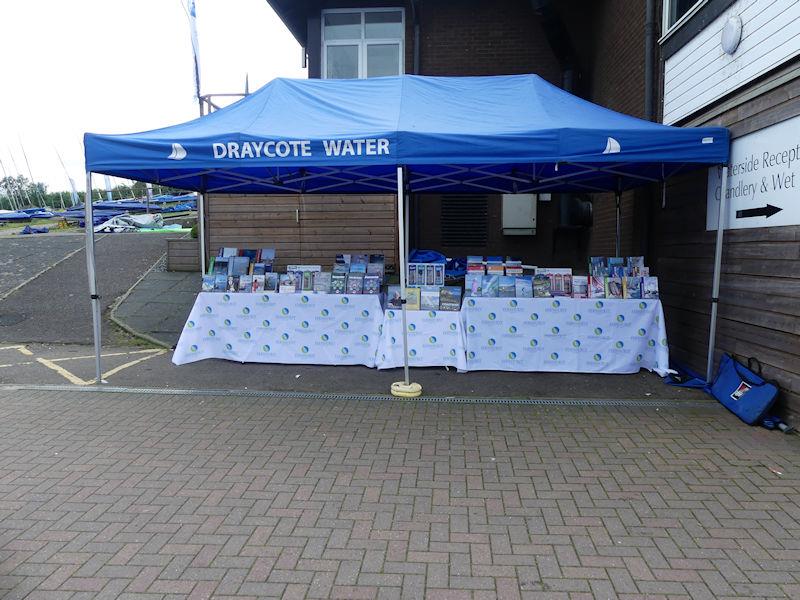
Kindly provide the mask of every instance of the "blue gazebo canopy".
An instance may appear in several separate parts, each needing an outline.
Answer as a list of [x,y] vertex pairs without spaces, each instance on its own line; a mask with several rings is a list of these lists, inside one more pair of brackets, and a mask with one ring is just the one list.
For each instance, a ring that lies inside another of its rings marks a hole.
[[276,79],[233,105],[190,122],[146,132],[120,135],[85,134],[86,171],[204,192],[280,194],[291,193],[396,193],[396,167],[405,166],[411,192],[451,193],[486,192],[621,191],[701,166],[728,163],[730,133],[724,128],[679,128],[653,123],[606,109],[570,94],[533,75],[478,77],[430,77],[408,75],[360,80],[304,80]]

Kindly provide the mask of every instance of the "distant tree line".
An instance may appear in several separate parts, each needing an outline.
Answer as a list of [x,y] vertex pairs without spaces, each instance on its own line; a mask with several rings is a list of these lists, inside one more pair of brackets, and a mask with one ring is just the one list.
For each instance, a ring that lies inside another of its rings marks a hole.
[[[59,210],[63,207],[68,208],[73,205],[72,191],[47,192],[47,185],[41,182],[33,182],[24,176],[20,175],[15,177],[5,177],[0,179],[0,209],[11,210],[33,207],[45,207],[49,209]],[[114,200],[135,198],[142,199],[146,197],[146,184],[142,182],[134,182],[129,185],[117,185],[110,190]],[[176,188],[165,186],[153,185],[153,194],[180,194],[185,192]],[[92,197],[94,201],[107,199],[107,190],[95,187],[92,192]],[[83,203],[85,196],[85,191],[77,191],[78,202]]]

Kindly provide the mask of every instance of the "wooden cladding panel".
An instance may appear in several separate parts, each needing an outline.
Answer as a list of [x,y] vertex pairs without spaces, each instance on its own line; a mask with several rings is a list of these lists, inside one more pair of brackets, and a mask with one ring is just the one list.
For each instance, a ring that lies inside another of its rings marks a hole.
[[[800,226],[725,231],[724,239],[717,336],[717,360],[723,351],[740,357],[755,356],[763,363],[765,376],[777,381],[782,389],[782,408],[793,417],[800,417],[800,275]],[[706,359],[715,237],[716,231],[705,231],[705,210],[706,172],[702,171],[675,180],[667,186],[667,207],[663,210],[657,209],[654,224],[656,259],[650,262],[659,277],[672,355],[704,373]]]
[[326,269],[331,267],[337,253],[380,253],[386,255],[387,265],[394,265],[397,258],[396,198],[390,195],[274,196],[210,194],[207,203],[208,243],[210,254],[215,254],[219,248],[225,246],[248,247],[274,247],[276,251],[276,266],[280,269],[291,263],[322,264]]

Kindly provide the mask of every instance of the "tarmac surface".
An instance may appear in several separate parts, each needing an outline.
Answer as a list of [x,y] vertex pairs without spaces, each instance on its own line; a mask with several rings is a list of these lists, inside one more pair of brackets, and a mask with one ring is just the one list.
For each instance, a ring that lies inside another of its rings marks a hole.
[[[92,343],[92,323],[86,269],[86,257],[83,249],[84,239],[81,234],[57,235],[44,234],[40,236],[0,237],[0,256],[10,256],[10,263],[0,275],[0,289],[9,289],[38,274],[21,288],[0,301],[0,341],[7,342],[77,343],[84,344]],[[167,234],[110,234],[96,236],[96,263],[97,283],[104,316],[112,303],[123,294],[166,252]],[[111,322],[104,318],[104,330],[114,343],[125,339]]]
[[[103,379],[113,386],[148,387],[163,389],[231,390],[348,395],[358,394],[386,396],[392,382],[403,379],[403,369],[380,371],[361,366],[335,366],[247,364],[218,360],[207,360],[178,367],[171,363],[172,352],[162,348],[103,345]],[[416,368],[411,370],[411,379],[422,385],[426,396],[448,397],[524,399],[528,398],[549,399],[570,398],[619,399],[644,401],[713,402],[709,396],[697,390],[667,386],[656,374],[644,372],[628,375],[603,375],[558,373],[458,372],[441,368]],[[91,385],[95,379],[94,347],[87,345],[32,344],[0,344],[0,384],[64,384]]]
[[171,272],[155,269],[146,274],[144,278],[135,286],[117,308],[113,316],[137,332],[142,333],[160,342],[168,347],[174,347],[177,343],[201,286],[199,272]]
[[0,297],[5,296],[8,292],[76,250],[82,248],[84,244],[84,236],[76,234],[70,235],[41,234],[39,235],[18,236],[4,235],[0,236]]
[[163,393],[121,393],[0,388],[0,596],[6,599],[82,598],[158,599],[187,598],[548,599],[618,598],[626,600],[800,598],[800,455],[797,437],[745,426],[718,405],[651,407],[522,406],[412,402],[319,400]]

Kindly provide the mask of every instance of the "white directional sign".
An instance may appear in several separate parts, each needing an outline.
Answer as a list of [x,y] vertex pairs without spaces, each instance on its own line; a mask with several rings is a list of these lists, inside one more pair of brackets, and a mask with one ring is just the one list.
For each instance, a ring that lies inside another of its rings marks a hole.
[[[724,224],[725,229],[768,227],[800,224],[800,115],[793,118],[734,140],[732,144],[727,191],[728,204]],[[721,181],[721,169],[714,167],[708,170],[707,230],[717,229]]]

